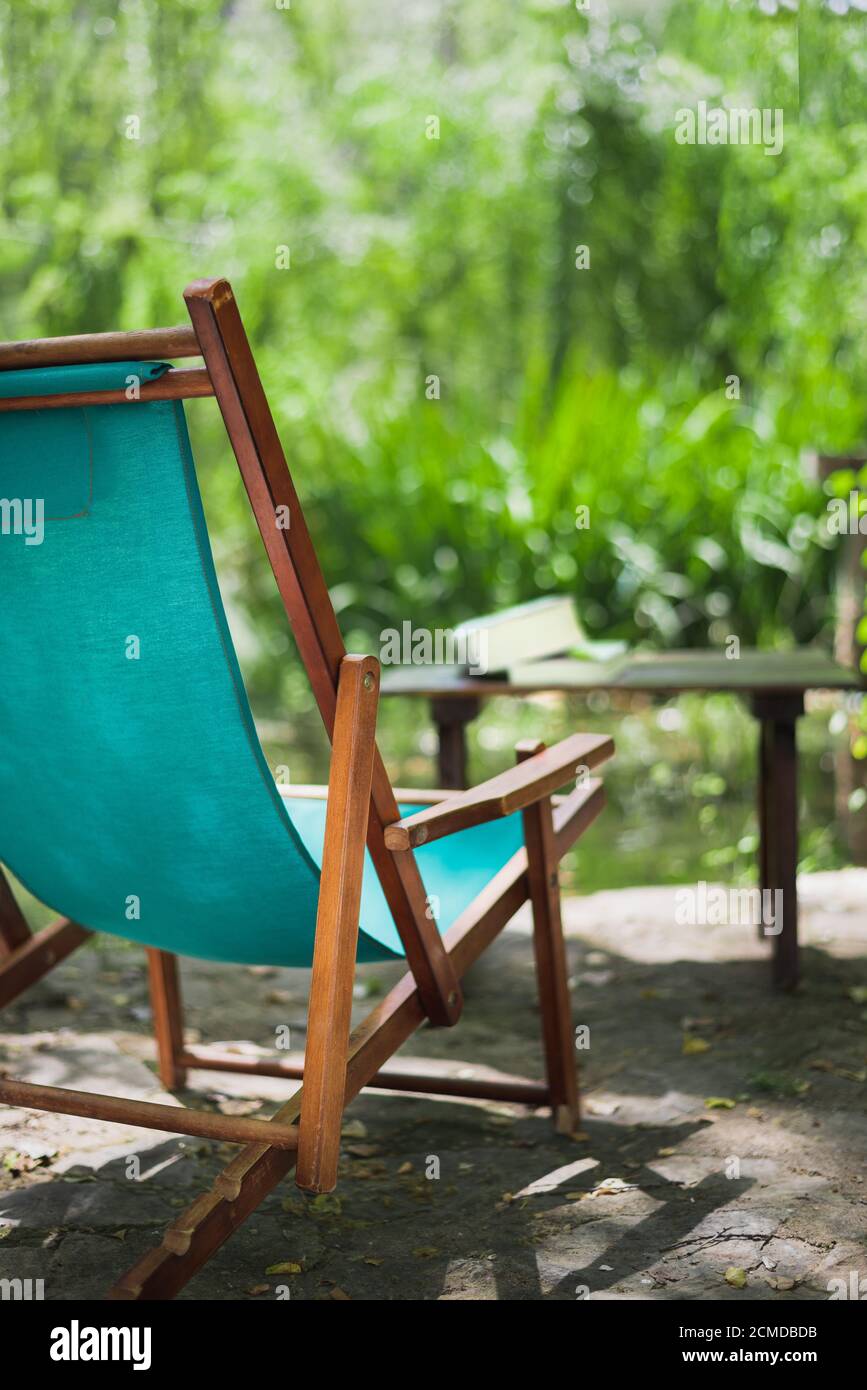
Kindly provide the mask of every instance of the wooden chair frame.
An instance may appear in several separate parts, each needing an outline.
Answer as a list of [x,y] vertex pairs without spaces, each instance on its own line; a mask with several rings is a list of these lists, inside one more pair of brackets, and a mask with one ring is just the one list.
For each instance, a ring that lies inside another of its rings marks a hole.
[[[271,1120],[224,1116],[0,1078],[0,1101],[244,1144],[210,1189],[170,1225],[160,1246],[140,1259],[110,1291],[110,1299],[172,1298],[295,1164],[297,1185],[310,1192],[330,1191],[336,1183],[341,1123],[345,1106],[364,1086],[549,1105],[558,1130],[568,1132],[577,1124],[579,1100],[558,886],[558,862],[605,806],[602,782],[586,776],[562,799],[552,793],[613,754],[613,742],[604,736],[573,735],[549,750],[541,744],[519,744],[514,768],[465,793],[424,793],[427,808],[404,819],[375,742],[380,666],[374,657],[348,656],[231,288],[225,279],[195,281],[184,294],[192,326],[0,344],[0,370],[88,362],[203,357],[203,368],[175,369],[141,388],[141,401],[216,397],[293,632],[333,749],[328,788],[309,790],[328,799],[304,1064],[238,1057],[184,1044],[177,960],[167,952],[147,950],[160,1077],[168,1090],[183,1086],[188,1068],[243,1072],[304,1081]],[[509,1078],[471,1078],[387,1064],[420,1024],[451,1026],[461,1016],[461,978],[525,901],[532,904],[546,1071],[545,1083]],[[428,913],[427,898],[413,850],[420,843],[517,812],[522,814],[526,847],[516,853],[442,937]],[[356,1030],[349,1032],[365,842],[406,953],[408,971]],[[63,918],[32,935],[6,881],[0,873],[0,1006],[19,995],[91,935],[87,929]],[[62,395],[0,399],[0,411],[105,404],[128,400],[122,391],[81,391]],[[290,528],[275,526],[277,508],[289,507]]]

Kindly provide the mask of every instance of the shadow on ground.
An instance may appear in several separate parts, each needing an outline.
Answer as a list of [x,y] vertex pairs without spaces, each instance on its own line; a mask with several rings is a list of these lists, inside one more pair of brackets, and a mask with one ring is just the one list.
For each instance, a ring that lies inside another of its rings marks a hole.
[[[568,942],[577,1022],[589,1027],[590,1048],[581,1052],[586,1118],[574,1139],[555,1136],[545,1115],[517,1107],[364,1093],[348,1111],[338,1192],[312,1201],[286,1180],[181,1295],[192,1298],[513,1299],[640,1298],[827,1299],[830,1278],[866,1270],[864,1156],[867,1151],[867,967],[863,959],[836,957],[832,943],[804,950],[805,985],[792,997],[773,996],[759,959],[691,960],[685,928],[681,960],[629,959],[595,938]],[[47,1298],[99,1297],[194,1196],[206,1189],[235,1149],[52,1117],[0,1111],[0,1135],[8,1156],[0,1183],[0,1277],[45,1278]],[[5,1016],[0,1063],[10,1074],[154,1097],[143,960],[135,948],[104,940],[82,952]],[[507,932],[468,977],[465,1019],[456,1031],[422,1031],[408,1046],[413,1055],[470,1060],[535,1077],[542,1071],[530,938],[521,929]],[[185,968],[188,1026],[205,1041],[247,1038],[267,1048],[288,1024],[294,1046],[303,1047],[306,972],[250,971],[191,961]],[[276,1081],[198,1073],[187,1101],[245,1113],[270,1114],[287,1087]],[[360,1018],[397,975],[393,967],[364,968]],[[614,921],[604,941],[618,939]]]

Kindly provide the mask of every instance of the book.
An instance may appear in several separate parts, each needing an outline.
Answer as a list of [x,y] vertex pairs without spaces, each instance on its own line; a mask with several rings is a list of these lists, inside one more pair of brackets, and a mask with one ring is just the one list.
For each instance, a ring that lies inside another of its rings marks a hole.
[[507,674],[513,682],[530,663],[536,664],[557,657],[594,662],[609,662],[626,652],[626,644],[618,642],[598,642],[587,639],[578,620],[572,599],[566,596],[553,596],[535,600],[463,623],[454,631],[459,648],[467,660],[461,662],[463,669],[481,675]]
[[546,597],[467,621],[455,629],[455,636],[467,654],[467,666],[474,665],[477,671],[486,673],[503,672],[512,664],[567,652],[582,639],[572,602],[568,597]]

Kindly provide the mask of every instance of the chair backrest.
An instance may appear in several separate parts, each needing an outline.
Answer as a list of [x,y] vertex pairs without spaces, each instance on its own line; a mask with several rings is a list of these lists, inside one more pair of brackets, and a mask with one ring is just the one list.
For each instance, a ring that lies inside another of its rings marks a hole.
[[[219,959],[308,964],[311,956],[319,873],[293,827],[260,747],[221,601],[181,401],[0,413],[0,857],[36,896],[84,925],[187,953]],[[166,365],[123,362],[0,373],[0,396],[45,395],[77,389],[108,390],[160,376]]]
[[[238,961],[310,964],[318,896],[318,868],[287,813],[259,746],[219,593],[181,402],[190,396],[216,396],[296,643],[330,737],[345,647],[230,285],[218,278],[193,282],[184,292],[191,326],[0,345],[0,857],[35,895],[79,923],[182,953]],[[461,1012],[457,978],[429,910],[413,853],[392,854],[385,845],[385,828],[400,816],[379,752],[375,749],[367,844],[392,921],[380,937],[360,937],[359,960],[393,956],[399,940],[431,1022],[454,1022]],[[145,359],[199,356],[205,366],[184,371]]]

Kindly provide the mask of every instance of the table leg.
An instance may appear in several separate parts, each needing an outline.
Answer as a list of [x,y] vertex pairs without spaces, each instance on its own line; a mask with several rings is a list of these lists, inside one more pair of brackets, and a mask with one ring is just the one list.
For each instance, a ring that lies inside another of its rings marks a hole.
[[[796,722],[805,709],[801,694],[762,694],[753,696],[753,712],[759,721],[759,777],[758,784],[759,846],[758,863],[760,888],[776,895],[771,902],[777,914],[771,939],[773,943],[773,981],[776,988],[789,991],[798,983],[799,971],[797,882],[798,838],[798,808]],[[760,937],[768,933],[765,925],[759,925]]]
[[476,698],[435,697],[431,701],[431,711],[438,735],[438,785],[443,789],[465,789],[468,785],[466,727],[479,714],[481,701]]

